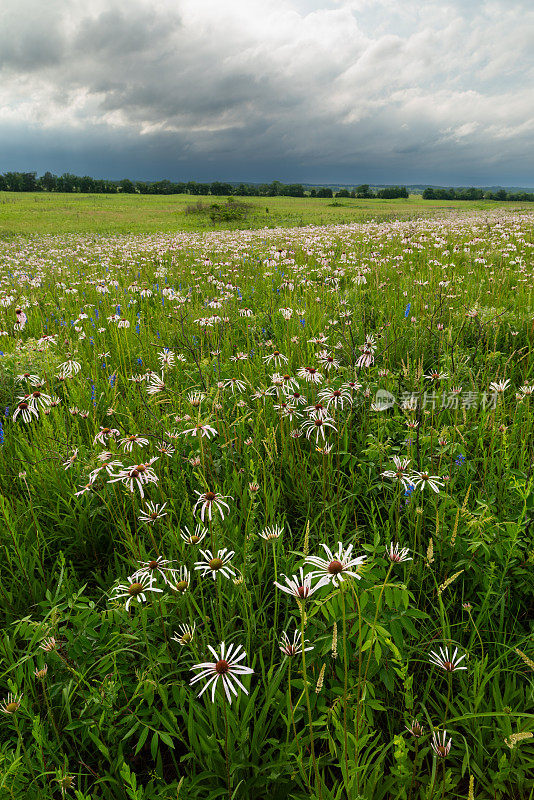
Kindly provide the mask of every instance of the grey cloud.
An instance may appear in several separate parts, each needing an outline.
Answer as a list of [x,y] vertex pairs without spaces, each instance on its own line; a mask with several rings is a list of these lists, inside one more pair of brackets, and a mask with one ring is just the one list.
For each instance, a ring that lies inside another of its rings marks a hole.
[[136,177],[148,177],[151,169],[173,177],[270,178],[314,180],[356,171],[362,179],[381,180],[437,181],[437,175],[487,175],[486,182],[496,182],[501,174],[524,173],[521,182],[534,181],[532,105],[534,14],[521,0],[487,3],[452,0],[445,6],[432,0],[319,2],[311,0],[143,0],[50,0],[44,13],[42,3],[21,2],[40,19],[40,35],[36,37],[29,13],[16,12],[15,0],[3,0],[12,9],[1,17],[3,37],[0,41],[0,127],[3,156],[0,170],[18,166],[4,162],[26,142],[27,154],[41,160],[59,158],[57,143],[61,143],[66,163],[102,163]]

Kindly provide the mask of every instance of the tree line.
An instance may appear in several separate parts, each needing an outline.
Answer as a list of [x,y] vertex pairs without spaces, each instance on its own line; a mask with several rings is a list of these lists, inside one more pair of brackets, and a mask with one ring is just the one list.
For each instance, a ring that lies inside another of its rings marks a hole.
[[[263,184],[232,183],[217,181],[208,183],[192,181],[184,182],[175,182],[165,179],[158,181],[135,181],[125,178],[121,180],[101,179],[65,173],[59,176],[48,172],[38,178],[36,172],[7,172],[0,175],[0,191],[25,192],[40,192],[165,195],[184,194],[202,196],[275,197],[275,196],[325,198],[392,199],[410,197],[406,186],[391,186],[374,190],[366,183],[351,188],[342,188],[336,191],[329,187],[309,188],[299,183],[285,184],[277,180]],[[476,200],[523,201],[534,202],[534,194],[523,191],[511,192],[501,189],[494,191],[475,188],[443,188],[427,187],[422,194],[423,200]]]
[[452,200],[463,201],[482,200],[515,201],[534,202],[534,193],[529,193],[524,191],[514,192],[510,192],[503,189],[499,189],[495,191],[479,189],[474,187],[457,189],[453,188],[441,188],[427,187],[423,192],[422,196],[424,200]]
[[97,179],[87,176],[79,176],[69,173],[58,176],[48,172],[38,178],[36,172],[7,172],[0,175],[0,191],[27,192],[39,192],[127,194],[151,194],[158,195],[187,194],[197,196],[250,196],[265,197],[284,196],[293,197],[390,199],[395,198],[408,198],[408,192],[405,186],[386,187],[373,192],[368,184],[359,185],[351,190],[343,189],[336,191],[328,187],[307,189],[300,183],[286,184],[279,181],[263,184],[234,184],[218,181],[207,183],[193,181],[183,182],[174,182],[166,179],[152,182],[144,181]]

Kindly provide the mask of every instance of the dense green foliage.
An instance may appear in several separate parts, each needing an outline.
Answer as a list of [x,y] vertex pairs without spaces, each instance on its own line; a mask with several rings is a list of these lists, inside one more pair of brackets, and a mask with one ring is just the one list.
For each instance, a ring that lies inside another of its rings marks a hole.
[[[534,479],[534,291],[532,215],[500,212],[357,225],[142,236],[17,236],[0,243],[0,467],[0,610],[0,798],[43,800],[68,796],[83,800],[260,799],[379,800],[528,800],[534,793],[534,645],[532,638]],[[190,686],[196,664],[213,661],[219,676],[227,673],[221,642],[245,648],[248,673],[229,704],[220,685],[197,697],[205,681]],[[299,600],[278,587],[302,568],[317,589]],[[285,631],[292,642],[298,628],[312,650],[287,656],[278,646]],[[429,662],[442,647],[462,658],[458,669]],[[138,587],[140,562],[146,564],[145,601]],[[324,570],[308,559],[327,556]]]
[[428,187],[421,193],[424,200],[477,201],[475,200],[490,200],[502,202],[534,202],[534,193],[523,191],[508,191],[501,189],[494,191],[471,187],[458,189],[452,188],[442,188]]

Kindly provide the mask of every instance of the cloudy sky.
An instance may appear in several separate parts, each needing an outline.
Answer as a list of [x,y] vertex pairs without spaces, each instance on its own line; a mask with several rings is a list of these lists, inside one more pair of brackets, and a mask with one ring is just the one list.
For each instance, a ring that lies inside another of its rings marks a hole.
[[71,172],[101,177],[159,179],[337,182],[534,185],[534,6],[531,0],[137,0],[0,0],[0,170]]

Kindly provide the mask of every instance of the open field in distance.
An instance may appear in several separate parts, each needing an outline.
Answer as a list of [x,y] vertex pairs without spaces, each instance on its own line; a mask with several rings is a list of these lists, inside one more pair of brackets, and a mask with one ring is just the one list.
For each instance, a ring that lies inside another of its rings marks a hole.
[[[154,196],[150,195],[128,195],[20,193],[0,192],[0,238],[21,235],[75,233],[141,233],[172,232],[176,230],[213,230],[219,228],[255,228],[285,226],[322,225],[378,220],[418,218],[422,215],[441,215],[457,211],[495,211],[500,205],[494,201],[457,202],[453,201],[423,201],[419,195],[413,195],[407,200],[380,200],[293,198],[243,198],[254,209],[247,219],[238,224],[213,225],[209,220],[185,214],[186,207],[197,203],[224,203],[226,198],[183,195]],[[502,203],[504,210],[529,210],[530,203]]]

